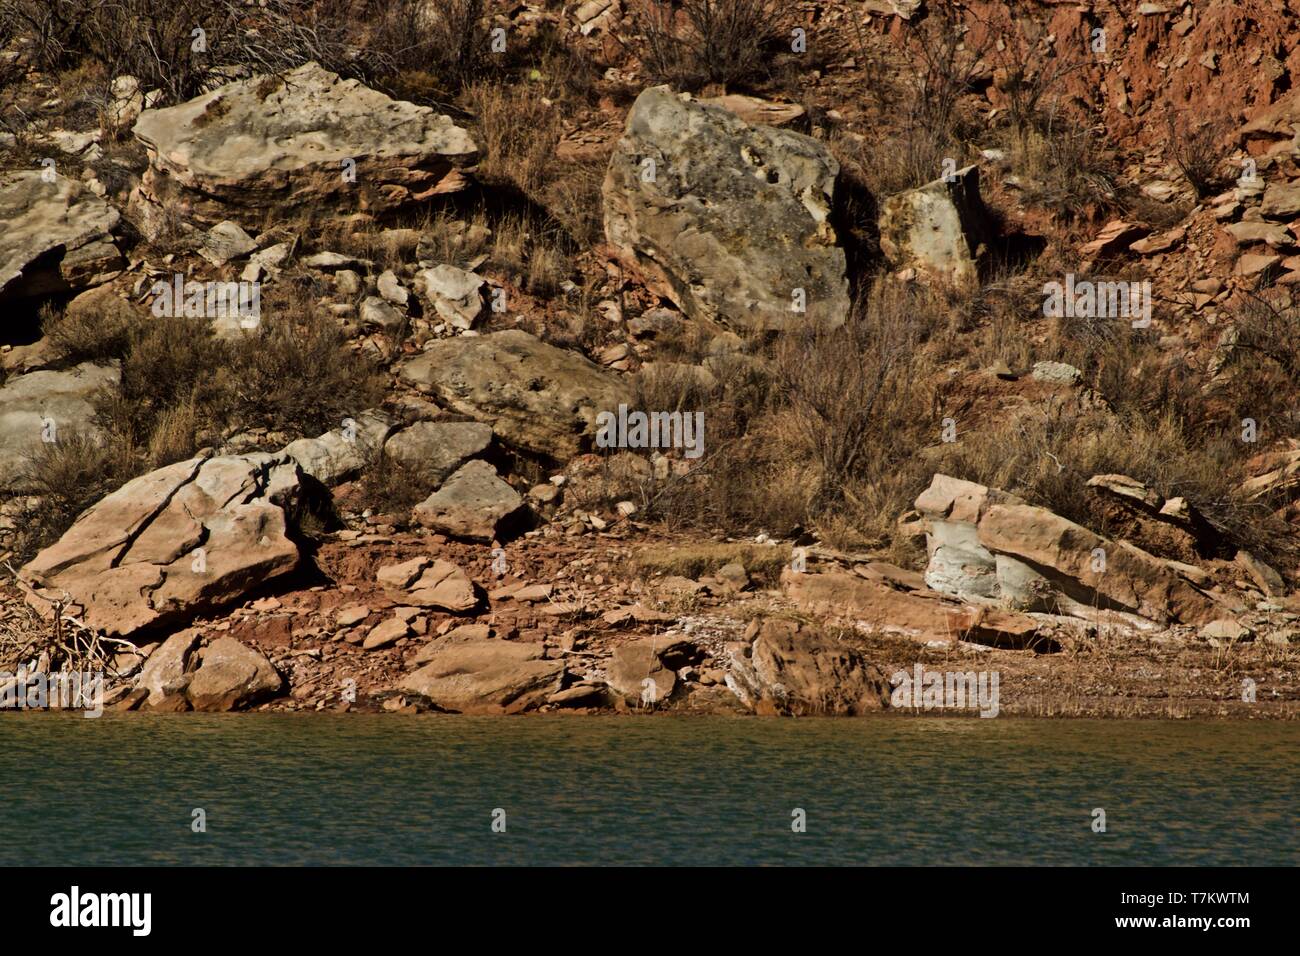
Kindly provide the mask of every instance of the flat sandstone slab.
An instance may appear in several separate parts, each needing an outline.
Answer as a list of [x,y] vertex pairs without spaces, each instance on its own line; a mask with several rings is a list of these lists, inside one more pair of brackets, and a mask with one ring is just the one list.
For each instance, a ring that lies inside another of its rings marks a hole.
[[171,108],[143,111],[133,133],[148,149],[151,164],[140,185],[144,209],[177,202],[184,218],[212,225],[241,208],[258,217],[268,205],[287,212],[324,202],[353,207],[362,212],[389,209],[465,186],[461,171],[477,161],[477,149],[470,135],[446,116],[425,107],[392,99],[353,80],[344,79],[311,62],[280,77],[258,76],[233,83]]

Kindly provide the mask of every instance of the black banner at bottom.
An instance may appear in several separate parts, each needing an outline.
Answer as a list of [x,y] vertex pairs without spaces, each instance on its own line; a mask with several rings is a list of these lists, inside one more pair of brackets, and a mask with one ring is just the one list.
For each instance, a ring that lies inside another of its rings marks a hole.
[[8,928],[24,941],[34,937],[132,945],[200,939],[209,934],[236,934],[267,943],[425,942],[434,927],[510,931],[515,927],[564,927],[590,940],[655,926],[699,938],[713,925],[732,944],[749,938],[768,945],[780,923],[804,937],[822,931],[828,941],[842,939],[848,925],[876,924],[887,934],[902,927],[1047,930],[1056,938],[1134,937],[1186,942],[1195,937],[1229,945],[1260,929],[1277,935],[1294,923],[1281,909],[1295,897],[1294,869],[889,868],[803,869],[481,869],[278,868],[68,869],[11,869],[2,876]]

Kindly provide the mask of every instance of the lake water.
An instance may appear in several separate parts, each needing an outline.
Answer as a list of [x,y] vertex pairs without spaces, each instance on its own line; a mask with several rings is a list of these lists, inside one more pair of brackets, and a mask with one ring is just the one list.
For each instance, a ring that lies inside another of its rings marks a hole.
[[[978,864],[1297,864],[1296,780],[1300,778],[1300,726],[1288,723],[869,718],[853,720],[533,716],[514,718],[373,715],[109,715],[93,720],[62,714],[0,715],[0,864]],[[1106,833],[1093,832],[1094,808],[1106,811]],[[204,810],[207,832],[192,832],[194,809]],[[804,811],[807,832],[792,832],[796,809]],[[492,831],[496,810],[504,811],[505,832]]]

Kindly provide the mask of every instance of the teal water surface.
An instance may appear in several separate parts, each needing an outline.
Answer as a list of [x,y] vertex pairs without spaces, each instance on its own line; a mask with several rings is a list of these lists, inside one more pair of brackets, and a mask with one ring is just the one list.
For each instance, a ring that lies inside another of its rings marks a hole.
[[[0,865],[233,864],[650,864],[667,865],[884,864],[1293,865],[1299,862],[1295,781],[1300,778],[1300,730],[1287,723],[942,719],[791,720],[787,719],[533,716],[518,718],[374,715],[106,715],[99,719],[31,714],[0,717]],[[193,812],[203,809],[207,832],[192,831]],[[1106,833],[1094,832],[1094,809],[1105,811]],[[797,809],[804,813],[806,832],[792,831]]]

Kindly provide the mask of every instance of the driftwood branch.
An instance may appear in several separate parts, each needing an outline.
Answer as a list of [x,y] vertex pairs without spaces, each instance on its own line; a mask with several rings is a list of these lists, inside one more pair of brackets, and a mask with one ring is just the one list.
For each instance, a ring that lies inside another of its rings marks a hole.
[[61,670],[83,672],[101,671],[116,675],[113,659],[119,648],[133,650],[136,646],[126,640],[106,636],[89,626],[69,609],[74,603],[65,591],[56,599],[38,593],[6,562],[14,586],[25,595],[49,605],[49,615],[42,614],[31,601],[0,603],[0,664],[11,663],[15,665],[33,661],[41,671]]

